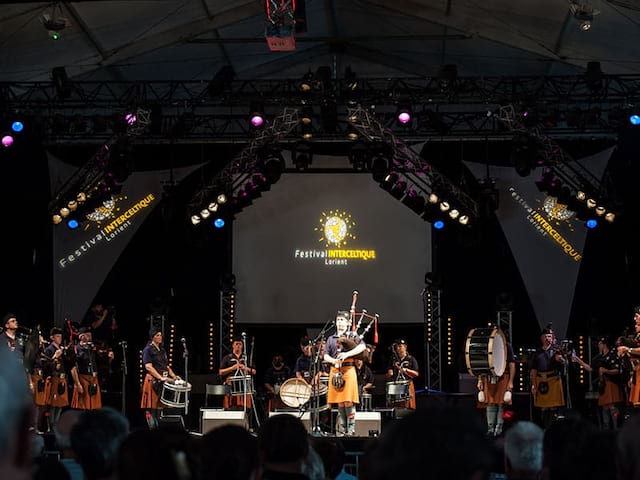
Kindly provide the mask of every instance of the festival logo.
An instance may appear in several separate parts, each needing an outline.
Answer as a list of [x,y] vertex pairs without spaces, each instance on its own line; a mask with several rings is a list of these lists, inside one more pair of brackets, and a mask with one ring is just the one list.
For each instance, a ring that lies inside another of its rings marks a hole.
[[[330,266],[343,266],[348,265],[350,261],[373,261],[377,258],[375,249],[359,248],[354,244],[357,240],[356,231],[356,223],[351,214],[341,210],[331,210],[327,212],[321,212],[320,218],[314,232],[320,237],[316,240],[324,245],[325,249],[320,250],[305,248],[295,248],[294,253],[294,258],[301,261],[308,260],[321,261]],[[346,248],[348,244],[352,248]]]

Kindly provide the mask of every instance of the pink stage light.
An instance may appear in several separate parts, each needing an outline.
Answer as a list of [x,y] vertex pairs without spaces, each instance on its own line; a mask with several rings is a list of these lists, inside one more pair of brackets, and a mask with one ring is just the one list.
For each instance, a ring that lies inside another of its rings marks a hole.
[[14,140],[13,136],[9,135],[4,135],[6,136],[3,136],[1,141],[3,146],[5,147],[9,147],[13,145],[14,141]]
[[259,127],[263,125],[264,121],[264,120],[263,116],[259,115],[255,114],[257,115],[253,115],[250,120],[251,124],[255,127]]
[[128,125],[134,125],[137,121],[137,117],[135,113],[127,113],[125,117],[125,119]]
[[400,112],[397,117],[398,121],[403,124],[407,124],[411,119],[411,116],[409,112],[403,111],[404,112]]

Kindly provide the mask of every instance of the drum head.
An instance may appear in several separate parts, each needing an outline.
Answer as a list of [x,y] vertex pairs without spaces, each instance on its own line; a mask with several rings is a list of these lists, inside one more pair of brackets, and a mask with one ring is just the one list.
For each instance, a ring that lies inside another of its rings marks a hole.
[[288,406],[292,408],[298,408],[308,402],[311,396],[311,386],[304,380],[296,378],[290,378],[281,385],[279,394],[282,401]]
[[504,332],[500,329],[495,329],[492,335],[493,337],[493,342],[491,350],[493,361],[493,374],[497,376],[502,376],[506,370],[507,358],[507,344]]

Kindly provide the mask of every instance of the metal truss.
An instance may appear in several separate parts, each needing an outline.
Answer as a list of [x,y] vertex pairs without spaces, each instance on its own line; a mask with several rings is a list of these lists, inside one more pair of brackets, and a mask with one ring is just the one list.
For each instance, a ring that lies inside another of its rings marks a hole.
[[508,342],[513,345],[512,318],[513,316],[513,311],[509,310],[497,310],[497,318],[496,325],[506,334]]
[[[250,105],[257,101],[264,105],[266,115],[277,115],[285,105],[294,108],[306,106],[313,110],[314,138],[329,140],[341,138],[346,122],[344,115],[349,105],[357,103],[371,107],[380,123],[405,139],[424,139],[507,137],[509,133],[493,114],[503,105],[517,105],[535,112],[540,116],[554,117],[555,121],[545,126],[545,133],[552,138],[574,137],[614,136],[624,112],[639,100],[640,75],[606,76],[596,87],[583,76],[532,77],[464,77],[445,84],[437,77],[406,78],[358,79],[357,84],[343,79],[321,81],[310,91],[302,93],[296,80],[236,80],[215,91],[202,81],[74,82],[68,95],[60,96],[52,82],[30,82],[0,83],[0,104],[6,112],[18,112],[38,123],[46,141],[52,143],[103,142],[116,132],[118,123],[126,113],[141,107],[149,111],[150,124],[137,142],[187,142],[228,143],[246,140],[251,131],[247,121]],[[322,108],[328,100],[336,105],[339,121],[336,127],[324,128]],[[397,125],[395,117],[400,102],[410,104],[414,118],[407,126]],[[582,112],[586,120],[575,123],[567,120],[578,111]]]
[[239,176],[254,173],[258,170],[257,163],[260,158],[260,150],[272,143],[278,143],[280,139],[296,127],[299,122],[298,110],[285,107],[281,114],[274,119],[265,129],[261,130],[243,150],[217,174],[205,184],[201,186],[193,196],[189,204],[195,215],[208,205],[221,193],[232,193],[234,186],[239,184],[237,180]]
[[427,374],[426,381],[426,385],[429,389],[438,390],[442,390],[442,354],[441,345],[442,339],[441,328],[442,324],[441,303],[441,290],[428,287],[423,292],[424,321],[425,331],[426,358],[427,362],[426,368]]
[[219,346],[218,350],[219,352],[218,365],[220,365],[223,357],[232,352],[230,339],[233,337],[233,327],[235,319],[235,300],[236,290],[233,288],[220,289],[220,313]]
[[390,147],[393,153],[391,170],[401,171],[420,188],[427,194],[434,192],[458,203],[461,210],[465,211],[470,216],[477,217],[478,212],[477,203],[468,195],[455,185],[446,177],[408,146],[392,132],[382,126],[368,110],[358,105],[349,109],[348,116],[349,123],[364,137],[371,142],[383,143]]

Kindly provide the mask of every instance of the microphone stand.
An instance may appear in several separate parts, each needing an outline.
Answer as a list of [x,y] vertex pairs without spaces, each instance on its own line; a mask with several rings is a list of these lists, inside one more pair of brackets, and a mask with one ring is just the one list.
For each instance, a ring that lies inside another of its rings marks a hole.
[[[183,337],[182,342],[183,348],[184,370],[184,380],[188,385],[188,362],[189,354],[186,343],[186,341]],[[189,391],[185,391],[185,400],[184,415],[187,416],[189,407]]]
[[122,413],[125,414],[125,407],[126,403],[125,398],[126,390],[126,377],[128,373],[127,369],[126,352],[127,345],[126,341],[121,341],[120,344],[122,351],[122,361],[121,365],[122,369],[121,374],[121,388],[122,392],[121,409]]

